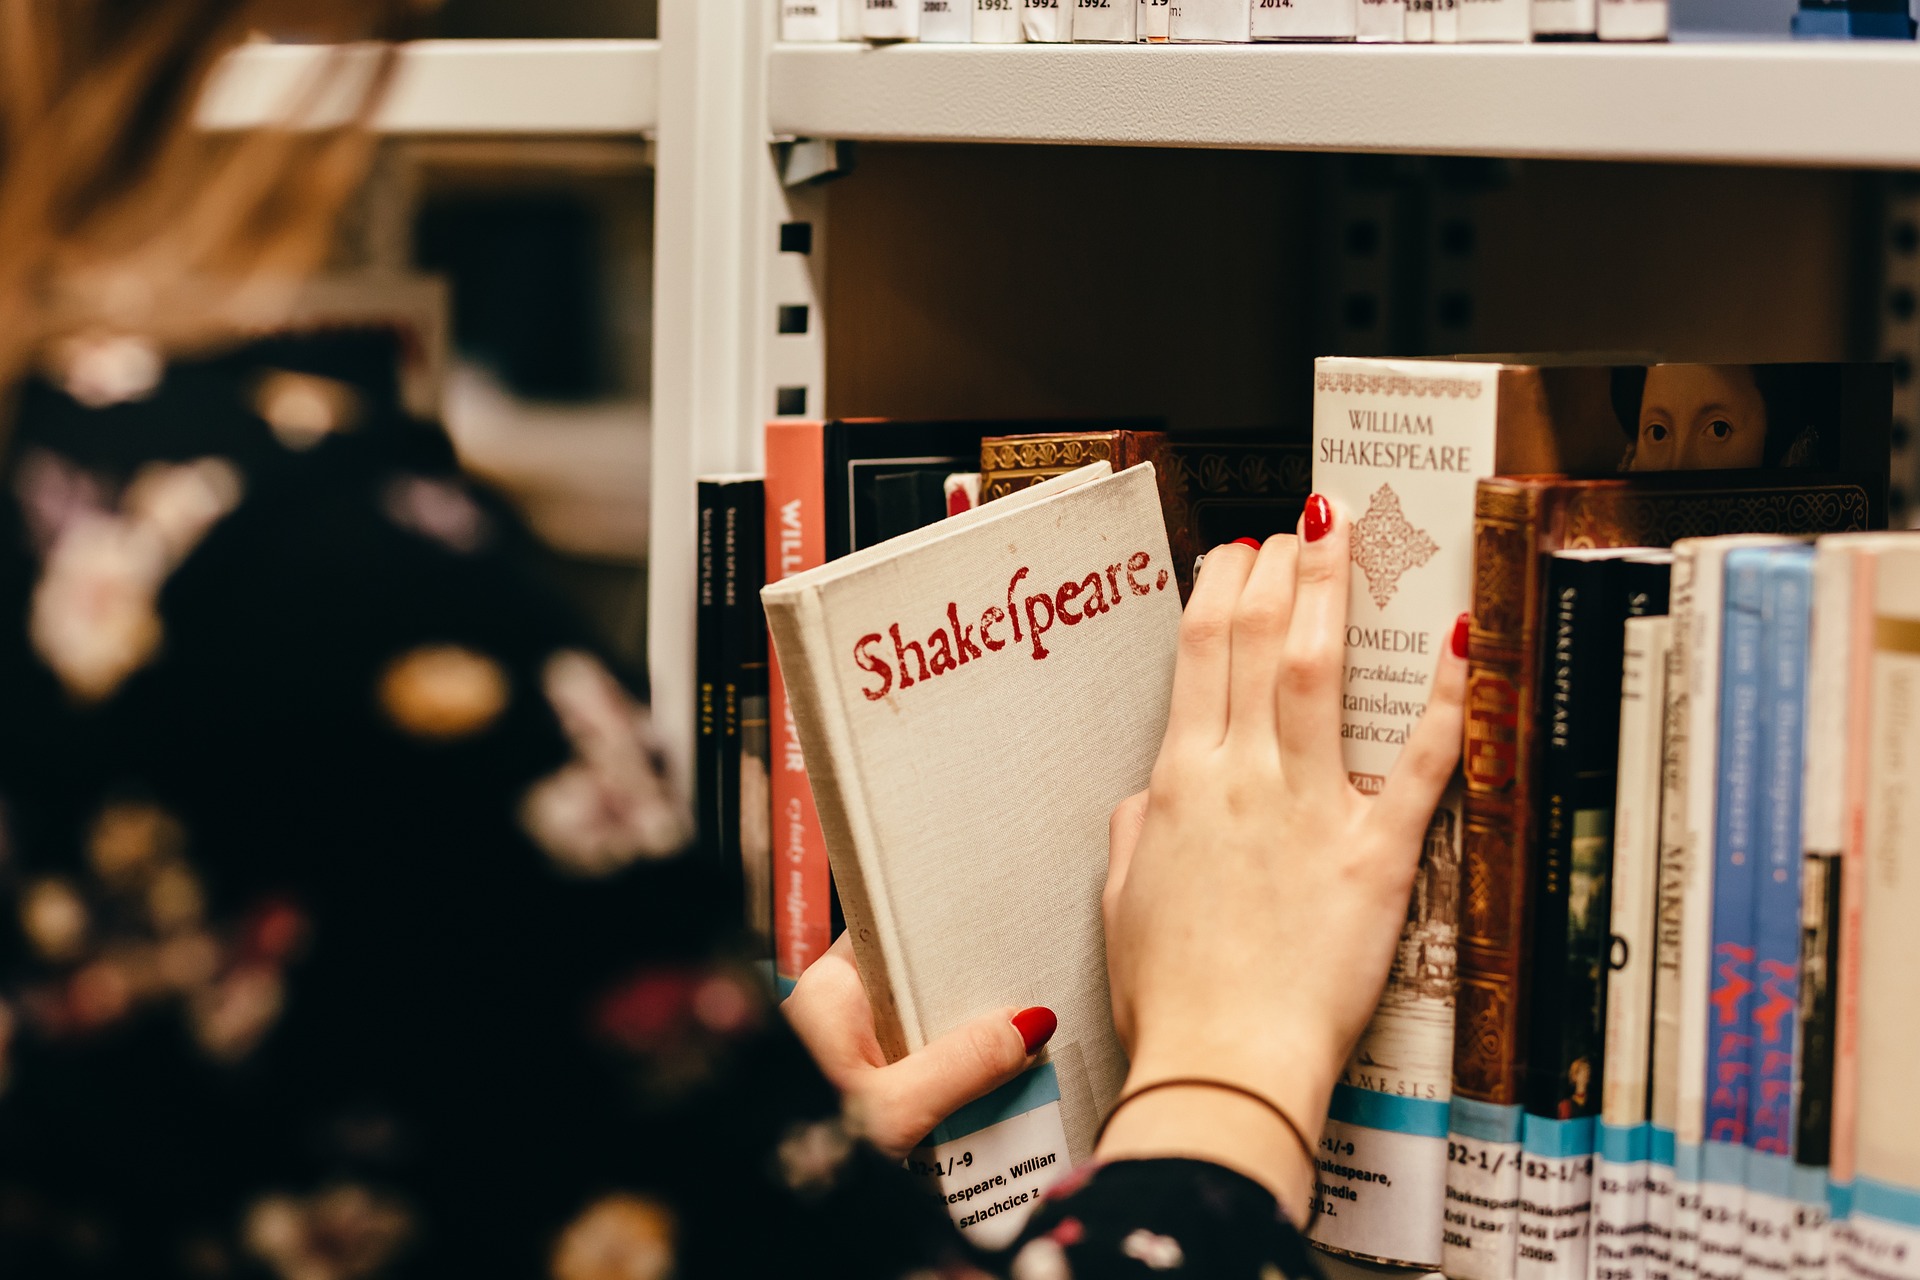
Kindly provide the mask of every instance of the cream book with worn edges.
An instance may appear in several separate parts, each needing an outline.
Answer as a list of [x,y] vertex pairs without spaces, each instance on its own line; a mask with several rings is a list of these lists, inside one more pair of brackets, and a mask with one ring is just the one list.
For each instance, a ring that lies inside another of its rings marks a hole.
[[1106,878],[1108,817],[1115,803],[1145,786],[1165,728],[1181,607],[1152,464],[1114,474],[1100,462],[768,586],[762,593],[857,960],[888,1058],[897,1059],[990,1008],[1046,1005],[1060,1026],[1035,1069],[946,1122],[908,1166],[934,1179],[957,1222],[983,1245],[1010,1238],[1050,1179],[1088,1156],[1098,1121],[1117,1094],[1127,1066],[1112,1028],[1100,900]]

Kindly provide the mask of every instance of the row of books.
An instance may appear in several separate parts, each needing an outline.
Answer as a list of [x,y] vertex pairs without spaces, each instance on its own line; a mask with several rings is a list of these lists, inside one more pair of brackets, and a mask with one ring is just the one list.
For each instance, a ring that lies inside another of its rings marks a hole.
[[1915,31],[1906,0],[1802,0],[1797,10],[1783,11],[1779,4],[1726,5],[1722,0],[781,0],[781,39],[798,42],[857,40],[941,43],[1239,43],[1263,41],[1348,41],[1402,43],[1524,42],[1535,39],[1663,40],[1672,37],[1772,36],[1777,37],[1911,39]]
[[1896,684],[1920,602],[1920,537],[1849,532],[1884,527],[1890,380],[1871,366],[1703,366],[1322,360],[1316,369],[1315,486],[1356,516],[1346,693],[1349,770],[1362,786],[1385,775],[1425,697],[1418,638],[1442,607],[1471,607],[1468,725],[1460,803],[1437,814],[1387,996],[1337,1090],[1321,1158],[1321,1243],[1372,1259],[1443,1270],[1458,1280],[1751,1280],[1790,1273],[1907,1276],[1920,1273],[1920,1111],[1897,1095],[1911,957],[1883,939],[1900,928],[1901,880],[1920,868],[1920,844],[1898,812],[1899,783],[1918,781],[1913,720],[1874,680]]
[[775,422],[765,431],[766,474],[705,476],[699,483],[697,646],[697,802],[704,855],[738,875],[745,886],[749,922],[767,941],[782,992],[828,947],[841,926],[811,788],[777,672],[770,669],[760,590],[764,585],[886,541],[954,513],[1097,461],[1122,469],[1152,460],[1182,589],[1199,550],[1236,537],[1292,530],[1309,491],[1310,467],[1304,443],[1278,443],[1254,434],[1171,439],[1154,420],[1105,423],[1030,421],[897,421]]
[[[1647,632],[1672,594],[1680,634],[1725,619],[1705,586],[1721,534],[1820,535],[1885,526],[1892,378],[1877,365],[1732,366],[1323,359],[1316,364],[1313,439],[1301,445],[1170,440],[1147,423],[1068,432],[1060,423],[778,423],[767,429],[767,478],[718,482],[703,502],[703,605],[748,601],[762,575],[788,680],[772,671],[770,723],[732,730],[731,677],[703,656],[704,741],[766,742],[766,792],[722,781],[711,827],[769,831],[715,856],[743,858],[783,986],[824,950],[836,928],[829,856],[889,1052],[906,1052],[986,1005],[1026,999],[1076,1011],[1031,1077],[946,1124],[914,1161],[984,1243],[1010,1229],[1045,1178],[1077,1159],[1118,1078],[1096,943],[1104,824],[1079,820],[1142,785],[1164,718],[1181,575],[1204,546],[1292,528],[1308,489],[1325,494],[1355,522],[1343,734],[1350,777],[1364,790],[1380,786],[1419,712],[1453,616],[1472,609],[1470,715],[1463,788],[1434,816],[1387,993],[1337,1088],[1321,1149],[1318,1242],[1330,1251],[1485,1280],[1692,1275],[1729,1280],[1750,1252],[1714,1230],[1769,1223],[1761,1185],[1744,1220],[1748,1169],[1820,1166],[1798,1111],[1785,1159],[1740,1156],[1740,1196],[1687,1193],[1660,1219],[1660,1156],[1682,1177],[1727,1168],[1707,1124],[1707,1043],[1705,961],[1720,936],[1712,808],[1732,770],[1716,755],[1677,775],[1674,761],[1719,740],[1719,639],[1679,646],[1703,668],[1649,666]],[[1661,671],[1660,711],[1680,706],[1685,737],[1661,714],[1666,838],[1647,857],[1647,803],[1614,802],[1645,771],[1645,718],[1620,730],[1620,680]],[[1869,1157],[1861,1140],[1848,1238],[1900,1249],[1920,1171]],[[1861,1068],[1858,1113],[1895,1136],[1881,1155],[1920,1153],[1920,1128],[1870,1091]],[[1831,860],[1801,867],[1790,909],[1838,901]],[[1920,1238],[1861,1271],[1920,1275]],[[1824,1051],[1798,1041],[1788,1078],[1803,1097]],[[1640,1109],[1600,1111],[1636,1078],[1618,1057],[1642,1054]],[[1865,770],[1912,757],[1860,749],[1843,776],[1864,787]],[[1747,773],[1743,805],[1780,792]],[[921,534],[977,491],[982,505]],[[1749,1069],[1744,1041],[1714,1063]],[[1845,921],[1821,934],[1844,951]]]

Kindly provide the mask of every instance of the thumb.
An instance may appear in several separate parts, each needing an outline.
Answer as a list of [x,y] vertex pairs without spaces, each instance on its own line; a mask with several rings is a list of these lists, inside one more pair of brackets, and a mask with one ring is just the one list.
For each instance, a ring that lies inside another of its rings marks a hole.
[[870,1073],[861,1089],[867,1139],[889,1155],[904,1155],[953,1111],[1015,1078],[1032,1064],[1034,1055],[1052,1034],[1058,1021],[1049,1009],[1003,1009],[976,1017],[898,1062]]

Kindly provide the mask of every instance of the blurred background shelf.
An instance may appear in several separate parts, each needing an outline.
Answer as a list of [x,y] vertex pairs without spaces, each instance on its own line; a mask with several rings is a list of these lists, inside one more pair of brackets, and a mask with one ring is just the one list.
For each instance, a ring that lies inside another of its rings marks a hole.
[[[374,120],[378,130],[391,135],[519,135],[578,136],[652,134],[658,121],[658,42],[638,39],[425,40],[405,45],[392,85]],[[354,97],[355,75],[337,75],[316,103],[305,102],[311,79],[331,56],[353,59],[355,68],[371,68],[370,59],[354,50],[341,54],[326,46],[259,43],[244,50],[222,67],[202,107],[202,121],[212,129],[233,129],[275,122],[296,114],[308,123],[336,123]]]
[[769,56],[769,122],[775,134],[862,140],[1097,144],[1851,167],[1920,167],[1920,48],[1889,43],[1781,43],[1453,46],[1301,45],[1140,47],[1083,45],[947,46],[776,45]]

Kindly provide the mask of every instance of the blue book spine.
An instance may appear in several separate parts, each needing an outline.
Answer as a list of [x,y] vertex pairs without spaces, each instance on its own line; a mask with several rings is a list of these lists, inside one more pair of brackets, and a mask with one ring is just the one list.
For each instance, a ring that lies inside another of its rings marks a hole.
[[1706,1071],[1706,1136],[1709,1142],[1744,1145],[1751,1094],[1750,1053],[1754,1037],[1754,963],[1753,914],[1756,874],[1755,818],[1759,755],[1763,629],[1761,611],[1765,548],[1729,552],[1725,567],[1718,784],[1713,883],[1712,931]]
[[1753,912],[1754,992],[1747,1145],[1753,1150],[1783,1157],[1793,1156],[1802,904],[1801,794],[1814,555],[1811,546],[1772,549],[1763,572],[1761,618],[1763,634],[1760,781],[1757,798],[1758,858]]

